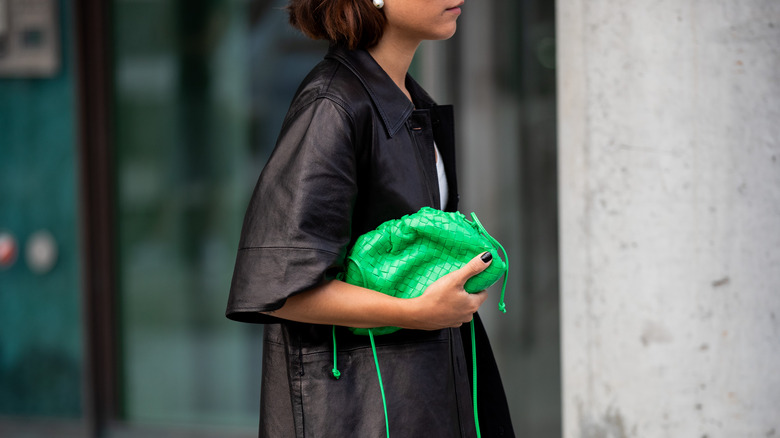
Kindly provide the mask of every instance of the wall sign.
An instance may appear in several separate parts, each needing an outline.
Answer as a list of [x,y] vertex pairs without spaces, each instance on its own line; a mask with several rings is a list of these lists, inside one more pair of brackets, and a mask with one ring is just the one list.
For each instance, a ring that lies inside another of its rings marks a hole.
[[48,77],[56,74],[60,66],[60,40],[56,0],[0,0],[0,77]]

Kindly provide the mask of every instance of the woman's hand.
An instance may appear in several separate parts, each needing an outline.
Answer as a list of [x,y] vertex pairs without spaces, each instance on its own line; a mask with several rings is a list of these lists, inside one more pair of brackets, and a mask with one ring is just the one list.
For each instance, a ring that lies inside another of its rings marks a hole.
[[493,256],[488,252],[475,257],[463,267],[444,276],[429,286],[421,296],[408,300],[411,310],[409,323],[405,324],[407,328],[427,330],[432,330],[450,327],[457,327],[472,320],[473,315],[487,298],[486,291],[471,294],[465,291],[464,286],[467,280],[485,270],[490,264]]

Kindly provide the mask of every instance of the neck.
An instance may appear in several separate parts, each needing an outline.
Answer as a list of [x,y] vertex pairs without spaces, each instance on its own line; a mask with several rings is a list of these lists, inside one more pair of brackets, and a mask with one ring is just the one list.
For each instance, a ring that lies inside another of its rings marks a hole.
[[411,100],[410,94],[406,88],[405,79],[417,48],[421,42],[417,41],[404,41],[394,38],[386,33],[379,42],[378,44],[368,50],[371,55],[404,94]]

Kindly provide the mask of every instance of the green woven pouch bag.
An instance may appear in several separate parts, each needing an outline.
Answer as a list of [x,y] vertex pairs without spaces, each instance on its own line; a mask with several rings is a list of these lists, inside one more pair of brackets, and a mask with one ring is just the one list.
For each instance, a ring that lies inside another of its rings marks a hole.
[[[488,234],[474,213],[471,213],[473,223],[459,212],[445,212],[424,206],[420,211],[382,224],[374,230],[360,236],[347,256],[346,270],[340,278],[345,282],[402,298],[412,298],[422,295],[428,286],[443,276],[460,268],[476,256],[485,252],[493,254],[492,263],[482,272],[472,277],[465,283],[464,288],[468,293],[476,293],[486,289],[504,277],[498,309],[506,313],[504,301],[508,269],[508,258],[502,246]],[[401,329],[397,327],[379,327],[370,329],[350,328],[354,333],[369,336],[373,353],[383,404],[387,437],[390,437],[387,406],[375,342],[374,335],[389,334]],[[477,355],[473,319],[471,323],[472,367],[472,397],[477,438],[481,437],[477,407]],[[335,325],[333,331],[333,345],[334,365],[332,371],[334,378],[339,379],[341,374],[337,366],[337,351]],[[499,248],[504,256],[503,261],[498,255]]]
[[[500,244],[487,233],[473,212],[471,222],[460,212],[445,212],[424,206],[419,212],[385,222],[375,229],[359,237],[347,257],[344,282],[360,286],[400,298],[412,298],[422,295],[428,286],[443,276],[462,267],[474,257],[484,252],[491,252],[494,260],[487,269],[466,282],[464,288],[469,293],[481,292],[491,286],[507,273],[506,254]],[[380,327],[372,329],[374,335],[388,334],[397,331],[399,327]],[[350,328],[354,333],[368,335],[368,329]],[[505,313],[503,288],[499,308]],[[503,252],[504,260],[499,257],[499,249]]]

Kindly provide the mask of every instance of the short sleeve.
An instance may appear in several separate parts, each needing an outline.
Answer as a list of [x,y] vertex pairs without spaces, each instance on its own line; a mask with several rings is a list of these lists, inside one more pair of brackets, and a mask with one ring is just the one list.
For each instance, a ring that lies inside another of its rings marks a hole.
[[357,170],[352,119],[342,106],[329,98],[319,98],[297,110],[291,110],[286,119],[275,148],[256,185],[245,216],[228,301],[226,316],[237,321],[259,323],[277,322],[277,319],[260,313],[280,309],[288,297],[312,288],[341,270],[351,235],[351,219],[357,193]]

